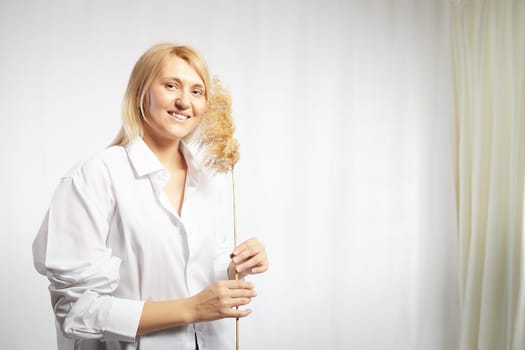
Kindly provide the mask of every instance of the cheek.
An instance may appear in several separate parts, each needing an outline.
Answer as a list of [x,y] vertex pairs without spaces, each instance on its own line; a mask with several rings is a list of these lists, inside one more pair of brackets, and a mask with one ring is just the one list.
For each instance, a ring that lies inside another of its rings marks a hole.
[[194,107],[195,111],[195,115],[200,116],[202,116],[206,111],[206,102],[202,103],[203,102],[200,102],[194,105],[196,106]]
[[170,101],[170,96],[166,94],[164,94],[160,91],[156,91],[155,89],[150,89],[149,94],[148,92],[147,98],[149,106],[149,109],[152,110],[160,108],[164,108]]

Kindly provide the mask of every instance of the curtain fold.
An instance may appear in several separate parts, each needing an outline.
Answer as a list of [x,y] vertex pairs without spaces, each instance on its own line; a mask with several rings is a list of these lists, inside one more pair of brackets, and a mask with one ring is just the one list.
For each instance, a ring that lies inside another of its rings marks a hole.
[[456,121],[456,145],[455,149],[457,210],[458,224],[462,313],[461,350],[480,349],[486,350],[503,349],[516,350],[525,348],[524,333],[525,303],[524,298],[523,219],[525,149],[525,124],[524,93],[525,43],[524,38],[525,2],[518,0],[493,0],[477,1],[454,1],[451,10],[452,37],[456,99],[455,107]]

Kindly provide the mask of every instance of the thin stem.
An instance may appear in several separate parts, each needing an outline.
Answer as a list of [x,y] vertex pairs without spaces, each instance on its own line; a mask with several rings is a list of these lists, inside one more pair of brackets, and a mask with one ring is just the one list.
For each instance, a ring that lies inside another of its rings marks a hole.
[[[232,166],[231,173],[232,177],[232,181],[233,203],[233,220],[234,248],[238,247],[237,246],[237,224],[236,203],[235,178],[234,173],[234,167]],[[240,337],[239,328],[239,318],[236,318],[236,350],[239,350],[239,341]],[[236,272],[235,275],[235,280],[238,280],[238,272]]]
[[[234,170],[233,166],[231,172],[232,178],[232,182],[233,202],[233,221],[234,241],[234,247],[237,247],[237,224],[236,205],[236,200],[235,181]],[[236,275],[238,275],[237,272]]]

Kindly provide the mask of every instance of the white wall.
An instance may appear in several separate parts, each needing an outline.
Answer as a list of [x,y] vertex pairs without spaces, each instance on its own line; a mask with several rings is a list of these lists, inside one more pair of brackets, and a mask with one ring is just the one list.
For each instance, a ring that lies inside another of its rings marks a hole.
[[450,350],[456,348],[458,329],[457,259],[450,143],[451,91],[447,0],[320,1],[111,1],[23,0],[0,3],[0,129],[2,133],[0,152],[0,189],[3,199],[0,209],[0,272],[4,279],[0,290],[2,349],[53,349],[54,327],[45,278],[36,274],[32,267],[31,244],[59,177],[75,162],[108,145],[120,125],[120,102],[133,63],[146,48],[160,41],[174,41],[192,45],[206,57],[211,69],[231,89],[242,155],[238,168],[239,227],[244,238],[256,234],[268,247],[272,267],[266,275],[254,278],[260,296],[253,302],[254,314],[241,322],[243,349],[283,349]]

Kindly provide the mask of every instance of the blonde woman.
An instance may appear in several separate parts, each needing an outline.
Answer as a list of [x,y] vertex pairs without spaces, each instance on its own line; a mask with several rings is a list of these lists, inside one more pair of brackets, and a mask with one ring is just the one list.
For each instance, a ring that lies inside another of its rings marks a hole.
[[[227,236],[232,233],[220,231],[224,205],[215,185],[214,178],[203,169],[184,140],[193,133],[206,114],[210,80],[206,63],[196,51],[189,47],[168,43],[154,46],[142,55],[132,71],[123,103],[123,125],[113,145],[73,168],[61,180],[33,245],[34,264],[38,272],[49,277],[52,306],[57,319],[58,349],[136,349],[149,350],[178,349],[231,349],[233,336],[225,319],[246,317],[252,311],[244,308],[256,294],[253,285],[242,277],[267,271],[268,261],[264,246],[254,238],[239,244],[233,252]],[[235,280],[236,271],[241,279]]]

